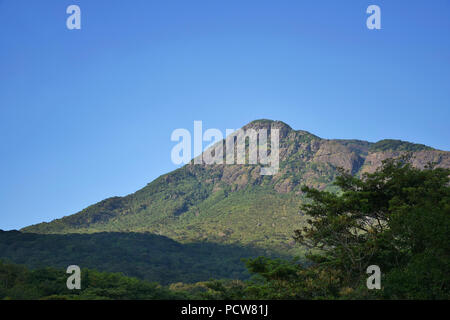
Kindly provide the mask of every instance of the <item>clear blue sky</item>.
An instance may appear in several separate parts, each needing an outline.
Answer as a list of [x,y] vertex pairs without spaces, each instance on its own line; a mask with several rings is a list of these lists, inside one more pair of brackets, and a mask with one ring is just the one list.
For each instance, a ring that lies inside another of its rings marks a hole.
[[[392,138],[421,143],[443,150],[450,150],[450,2],[446,0],[399,1],[237,0],[174,1],[50,0],[44,1],[0,0],[0,229],[8,230],[69,215],[107,197],[134,192],[158,176],[175,168],[170,159],[170,133],[177,128],[192,129],[194,120],[202,120],[205,128],[238,128],[254,119],[267,118],[284,121],[296,129],[303,129],[325,138],[353,138],[371,141]],[[371,4],[380,5],[382,14],[382,30],[371,31],[366,28],[366,8]],[[80,5],[82,12],[82,29],[70,31],[66,27],[66,8],[72,4]]]

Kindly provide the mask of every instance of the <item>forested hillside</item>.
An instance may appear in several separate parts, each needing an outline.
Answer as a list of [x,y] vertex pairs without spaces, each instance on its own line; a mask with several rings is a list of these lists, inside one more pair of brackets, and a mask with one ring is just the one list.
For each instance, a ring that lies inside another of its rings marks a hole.
[[70,265],[78,265],[82,268],[87,268],[111,272],[119,272],[125,275],[163,284],[179,282],[189,283],[213,279],[246,279],[249,275],[241,259],[271,253],[252,248],[203,242],[182,244],[165,237],[146,233],[109,233],[53,235],[45,235],[25,233],[14,231],[5,232],[0,230],[0,259],[29,266],[34,269],[47,267],[66,268]]

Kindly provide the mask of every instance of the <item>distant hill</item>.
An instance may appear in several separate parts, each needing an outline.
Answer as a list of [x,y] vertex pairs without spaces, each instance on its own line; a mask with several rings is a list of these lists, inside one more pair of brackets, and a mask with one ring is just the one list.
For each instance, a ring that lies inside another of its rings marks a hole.
[[127,196],[109,198],[90,206],[78,213],[47,223],[42,223],[24,228],[22,232],[45,234],[89,233],[104,232],[148,232],[168,237],[182,243],[196,242],[224,244],[245,245],[279,252],[301,254],[303,250],[295,245],[292,239],[293,231],[301,227],[306,218],[298,207],[304,199],[300,189],[303,184],[331,191],[337,191],[331,185],[340,167],[356,175],[374,171],[384,159],[397,157],[408,152],[412,154],[413,165],[422,168],[430,162],[435,162],[438,167],[450,167],[450,152],[437,150],[423,145],[396,140],[384,140],[374,143],[358,140],[337,140],[323,139],[305,131],[295,130],[283,122],[263,119],[254,121],[246,125],[244,129],[276,128],[280,129],[280,170],[275,176],[261,176],[259,165],[197,165],[191,164],[159,177],[140,190]]

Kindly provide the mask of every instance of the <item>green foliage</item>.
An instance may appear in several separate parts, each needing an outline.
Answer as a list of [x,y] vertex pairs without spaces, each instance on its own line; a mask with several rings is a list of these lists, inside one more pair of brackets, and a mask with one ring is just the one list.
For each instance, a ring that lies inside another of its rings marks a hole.
[[75,264],[83,268],[89,268],[112,272],[121,272],[126,275],[157,282],[164,284],[179,282],[191,282],[204,281],[212,278],[245,279],[249,276],[241,259],[259,255],[264,252],[260,250],[231,245],[223,245],[203,242],[197,243],[182,244],[162,236],[143,233],[100,233],[90,234],[44,235],[24,233],[15,231],[7,232],[0,231],[0,258],[16,263],[23,264],[33,268],[41,268],[47,266],[62,268]]
[[45,300],[95,300],[99,299],[104,300],[112,299],[117,300],[127,299],[140,300],[150,299],[154,300],[159,299],[181,299],[187,297],[185,293],[179,292],[173,292],[157,284],[144,281],[133,278],[126,277],[120,274],[106,273],[99,272],[94,270],[84,269],[81,274],[82,284],[81,290],[69,290],[66,286],[68,275],[62,270],[51,268],[44,268],[31,271],[25,267],[12,264],[7,264],[0,261],[0,300],[14,299],[15,300],[34,300],[38,299]]
[[337,272],[330,272],[314,266],[305,266],[295,259],[290,261],[279,259],[272,259],[265,257],[259,257],[255,259],[248,259],[246,263],[250,272],[255,275],[247,284],[243,294],[246,299],[307,299],[311,300],[316,299],[330,299],[337,296],[340,288],[340,278]]
[[[161,200],[155,201],[140,213],[121,215],[104,224],[95,224],[87,228],[76,228],[64,227],[64,233],[78,233],[119,232],[119,230],[132,231],[141,233],[149,232],[169,237],[183,243],[202,242],[210,242],[220,244],[246,246],[263,249],[268,256],[274,253],[285,254],[301,254],[301,250],[293,244],[292,237],[296,225],[302,225],[306,218],[299,214],[300,198],[291,194],[276,193],[271,187],[254,186],[232,192],[230,187],[223,186],[201,202],[189,202],[185,212],[179,214],[180,206],[171,204],[173,209],[171,218],[154,218],[154,213],[158,210],[164,210]],[[49,224],[41,224],[26,230],[38,233],[45,233]],[[175,199],[174,190],[169,191],[173,196],[167,196]],[[192,193],[200,188],[192,187]],[[57,226],[52,221],[51,226]],[[160,194],[161,198],[167,195]],[[156,205],[161,202],[161,207]],[[80,213],[72,217],[84,214]]]
[[416,144],[404,141],[398,140],[388,139],[384,139],[386,140],[381,140],[371,145],[369,149],[372,152],[387,151],[391,150],[392,151],[398,151],[413,152],[425,150],[431,150],[433,149],[422,144]]
[[[244,297],[254,299],[450,299],[450,218],[450,204],[449,169],[435,168],[431,165],[422,170],[412,168],[407,157],[385,161],[380,169],[371,174],[364,174],[360,179],[344,172],[335,182],[342,192],[336,194],[307,187],[303,189],[311,201],[301,207],[311,218],[303,229],[296,231],[295,237],[298,242],[312,249],[307,256],[313,264],[306,266],[296,262],[261,257],[247,260],[249,271],[256,275],[248,284],[244,291]],[[366,268],[373,264],[380,266],[382,273],[382,290],[368,290],[365,284],[367,277]]]
[[449,169],[435,168],[430,165],[424,170],[413,168],[406,157],[395,160],[387,160],[379,170],[372,174],[366,174],[360,179],[344,173],[337,179],[336,184],[343,190],[341,195],[320,191],[305,187],[304,190],[313,201],[304,205],[302,209],[312,217],[308,226],[296,232],[296,240],[302,244],[320,250],[308,256],[312,261],[325,268],[340,271],[343,276],[343,284],[360,283],[365,276],[365,269],[372,264],[379,265],[384,274],[384,288],[380,296],[391,298],[434,298],[446,299],[450,297],[450,278],[447,272],[450,261],[450,206]]
[[194,299],[215,300],[239,300],[244,298],[245,294],[246,283],[242,281],[236,280],[211,280],[206,282],[198,284],[205,288],[200,292],[196,294],[194,292],[188,291],[186,292],[188,296]]

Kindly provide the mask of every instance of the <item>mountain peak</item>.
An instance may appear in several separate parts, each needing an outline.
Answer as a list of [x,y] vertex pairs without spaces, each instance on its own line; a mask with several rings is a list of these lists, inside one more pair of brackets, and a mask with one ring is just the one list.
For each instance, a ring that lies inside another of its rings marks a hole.
[[267,128],[265,129],[274,128],[289,130],[293,129],[287,124],[283,122],[278,120],[263,119],[260,119],[252,121],[243,127],[243,129],[248,129],[253,128],[251,129],[256,129]]
[[279,129],[280,134],[280,138],[282,139],[288,136],[289,133],[293,131],[293,129],[287,124],[281,121],[276,120],[264,119],[259,119],[251,122],[244,126],[245,127],[241,128],[245,130],[252,129],[256,130],[265,129],[269,131],[272,129]]

